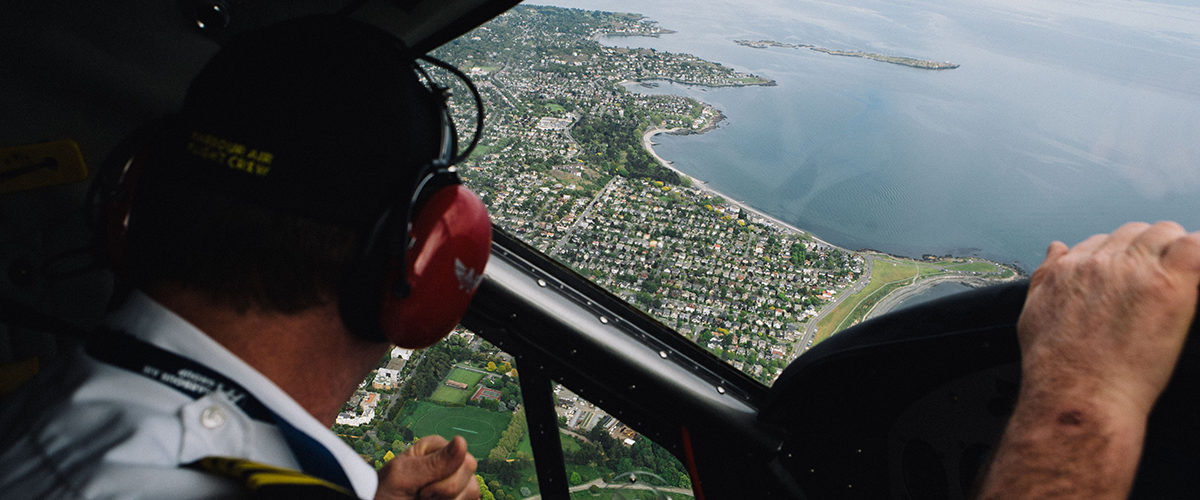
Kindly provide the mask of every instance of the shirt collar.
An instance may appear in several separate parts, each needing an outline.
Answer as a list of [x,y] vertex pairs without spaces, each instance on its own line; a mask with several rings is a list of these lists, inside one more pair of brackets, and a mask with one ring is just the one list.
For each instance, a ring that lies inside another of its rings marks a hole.
[[161,348],[203,363],[209,368],[235,380],[277,414],[328,449],[345,471],[357,494],[364,498],[373,498],[378,484],[378,475],[357,453],[310,414],[272,381],[190,323],[140,291],[134,291],[122,306],[107,317],[105,324],[110,328],[126,332],[130,335]]

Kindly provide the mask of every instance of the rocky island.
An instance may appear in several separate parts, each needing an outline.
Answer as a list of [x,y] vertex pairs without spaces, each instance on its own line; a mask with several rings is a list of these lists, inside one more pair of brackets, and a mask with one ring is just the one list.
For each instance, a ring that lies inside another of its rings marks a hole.
[[868,59],[920,69],[935,70],[946,70],[958,68],[960,65],[946,61],[937,61],[895,56],[858,51],[836,50],[808,44],[793,44],[769,40],[752,41],[748,40],[734,40],[738,44],[744,46],[763,49],[771,47],[799,49],[807,48],[814,51],[836,56],[855,57]]

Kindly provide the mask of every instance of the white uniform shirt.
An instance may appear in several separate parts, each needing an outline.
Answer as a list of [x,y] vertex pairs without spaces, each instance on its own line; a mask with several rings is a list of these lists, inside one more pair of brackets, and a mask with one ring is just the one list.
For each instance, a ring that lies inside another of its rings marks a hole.
[[[301,469],[277,427],[251,418],[218,391],[195,400],[167,385],[128,370],[97,361],[80,349],[47,368],[4,404],[0,417],[0,496],[6,498],[211,498],[244,495],[244,487],[220,476],[178,467],[208,456],[235,457],[297,470]],[[199,330],[143,294],[137,293],[105,322],[109,327],[193,360],[241,385],[265,406],[327,449],[345,472],[358,497],[372,498],[377,487],[377,474],[353,450],[306,411],[275,384]]]

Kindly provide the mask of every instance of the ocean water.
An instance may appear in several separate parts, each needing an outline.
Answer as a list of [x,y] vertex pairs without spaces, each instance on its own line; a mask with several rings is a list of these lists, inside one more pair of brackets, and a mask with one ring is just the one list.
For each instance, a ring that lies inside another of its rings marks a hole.
[[[579,8],[640,13],[677,32],[659,37],[611,37],[603,43],[689,53],[778,81],[778,86],[716,89],[669,84],[635,90],[689,95],[717,106],[728,118],[715,130],[702,135],[656,137],[657,151],[683,171],[717,189],[843,247],[874,249],[907,256],[934,254],[977,255],[1034,269],[1052,239],[1071,244],[1130,220],[1177,220],[1193,231],[1200,229],[1200,6],[1164,1],[972,0],[952,2],[815,1],[765,0],[735,4],[713,0],[636,2],[629,0],[545,0],[537,3]],[[735,45],[734,39],[764,39],[954,62],[962,67],[947,71],[930,71],[797,49],[756,49]]]

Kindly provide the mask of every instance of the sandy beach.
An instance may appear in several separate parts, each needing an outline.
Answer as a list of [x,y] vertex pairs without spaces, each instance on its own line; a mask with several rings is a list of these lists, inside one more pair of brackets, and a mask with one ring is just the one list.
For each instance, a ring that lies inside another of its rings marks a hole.
[[642,139],[644,148],[663,166],[675,172],[681,176],[691,179],[693,187],[710,194],[725,199],[728,203],[753,214],[762,222],[773,225],[785,231],[804,234],[823,245],[835,248],[840,248],[825,241],[809,232],[805,231],[738,200],[733,199],[725,194],[714,189],[704,181],[691,176],[674,167],[672,163],[659,156],[653,147],[652,138],[658,134],[667,133],[677,133],[689,130],[681,128],[674,128],[670,129],[655,127],[646,129]]

